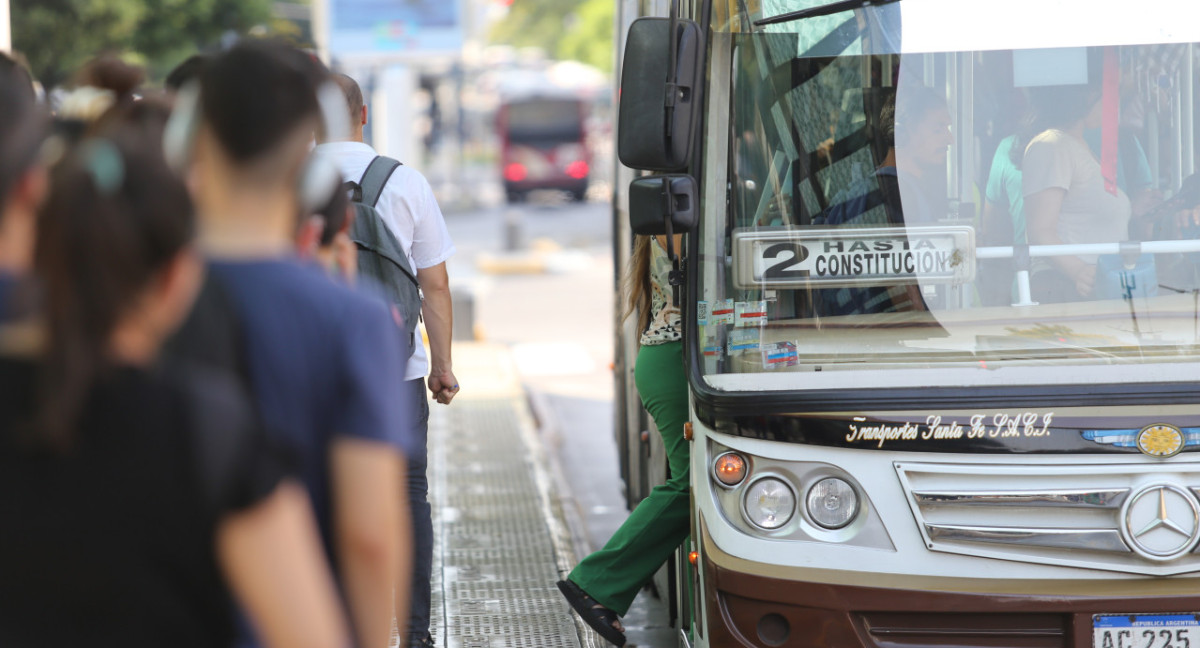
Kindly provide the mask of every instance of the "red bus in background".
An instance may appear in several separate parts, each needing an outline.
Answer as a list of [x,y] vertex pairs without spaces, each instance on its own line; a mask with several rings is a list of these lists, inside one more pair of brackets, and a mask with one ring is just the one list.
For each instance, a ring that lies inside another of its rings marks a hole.
[[589,109],[586,101],[570,96],[528,96],[503,100],[497,115],[497,130],[500,140],[500,167],[508,202],[522,202],[532,190],[556,190],[568,192],[574,201],[584,201],[587,191],[591,162],[587,142],[586,121]]

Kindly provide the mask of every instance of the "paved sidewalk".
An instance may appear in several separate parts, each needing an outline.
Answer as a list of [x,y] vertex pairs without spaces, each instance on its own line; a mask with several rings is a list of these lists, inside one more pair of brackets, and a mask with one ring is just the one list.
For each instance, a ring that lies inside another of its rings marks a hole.
[[482,343],[455,343],[455,371],[463,388],[451,406],[432,405],[429,435],[431,497],[435,534],[432,632],[438,646],[449,648],[586,648],[607,645],[576,619],[554,585],[576,562],[570,534],[553,483],[545,451],[538,439],[535,423],[507,346]]

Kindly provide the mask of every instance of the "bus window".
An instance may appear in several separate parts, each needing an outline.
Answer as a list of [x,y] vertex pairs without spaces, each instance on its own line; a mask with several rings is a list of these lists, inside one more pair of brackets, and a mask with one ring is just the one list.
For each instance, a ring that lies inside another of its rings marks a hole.
[[[1095,365],[1118,381],[1157,375],[1152,365],[1197,359],[1196,296],[1200,291],[1200,179],[1196,179],[1194,66],[1198,48],[1187,43],[966,51],[904,52],[859,19],[856,39],[813,41],[784,23],[764,32],[732,34],[728,103],[730,208],[723,228],[706,221],[701,265],[726,258],[726,265],[705,275],[724,279],[706,283],[700,325],[707,349],[705,371],[716,385],[724,375],[769,371],[824,372],[821,384],[893,385],[899,376],[865,369],[937,369],[922,384],[1046,382],[1060,366]],[[779,381],[780,389],[811,383]]]

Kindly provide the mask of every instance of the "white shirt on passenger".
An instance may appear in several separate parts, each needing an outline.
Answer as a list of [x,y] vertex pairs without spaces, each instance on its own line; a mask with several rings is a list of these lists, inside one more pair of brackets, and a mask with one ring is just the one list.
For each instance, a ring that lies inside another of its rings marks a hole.
[[[422,174],[405,164],[397,168],[384,187],[376,207],[386,225],[396,237],[407,254],[412,268],[418,270],[435,266],[448,260],[456,251],[429,183]],[[319,149],[339,168],[345,180],[359,182],[371,161],[378,155],[370,145],[358,142],[332,142],[319,145]],[[407,365],[405,381],[425,377],[429,370],[429,360],[423,344],[417,343]]]

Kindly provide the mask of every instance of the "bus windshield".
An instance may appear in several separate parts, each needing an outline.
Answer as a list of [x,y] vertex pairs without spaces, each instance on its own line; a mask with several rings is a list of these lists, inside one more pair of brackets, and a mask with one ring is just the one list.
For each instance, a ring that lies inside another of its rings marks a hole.
[[518,142],[541,141],[560,142],[564,141],[577,142],[583,139],[584,122],[584,112],[578,99],[534,98],[510,102],[504,105],[506,134],[509,140]]
[[[755,28],[755,20],[821,2],[773,2],[758,14],[716,11],[714,62],[729,76],[729,93],[711,93],[707,168],[727,192],[726,209],[701,224],[699,322],[704,374],[713,387],[730,391],[809,388],[1151,382],[1195,378],[1187,364],[1200,360],[1200,177],[1196,174],[1196,72],[1200,48],[1183,37],[1144,43],[1094,36],[1091,45],[1077,42],[1086,24],[1060,25],[1062,47],[1039,25],[1042,42],[1001,43],[985,24],[957,29],[950,44],[905,37],[928,32],[918,0]],[[971,48],[971,30],[988,32],[986,49]],[[953,2],[948,6],[1004,4]]]

